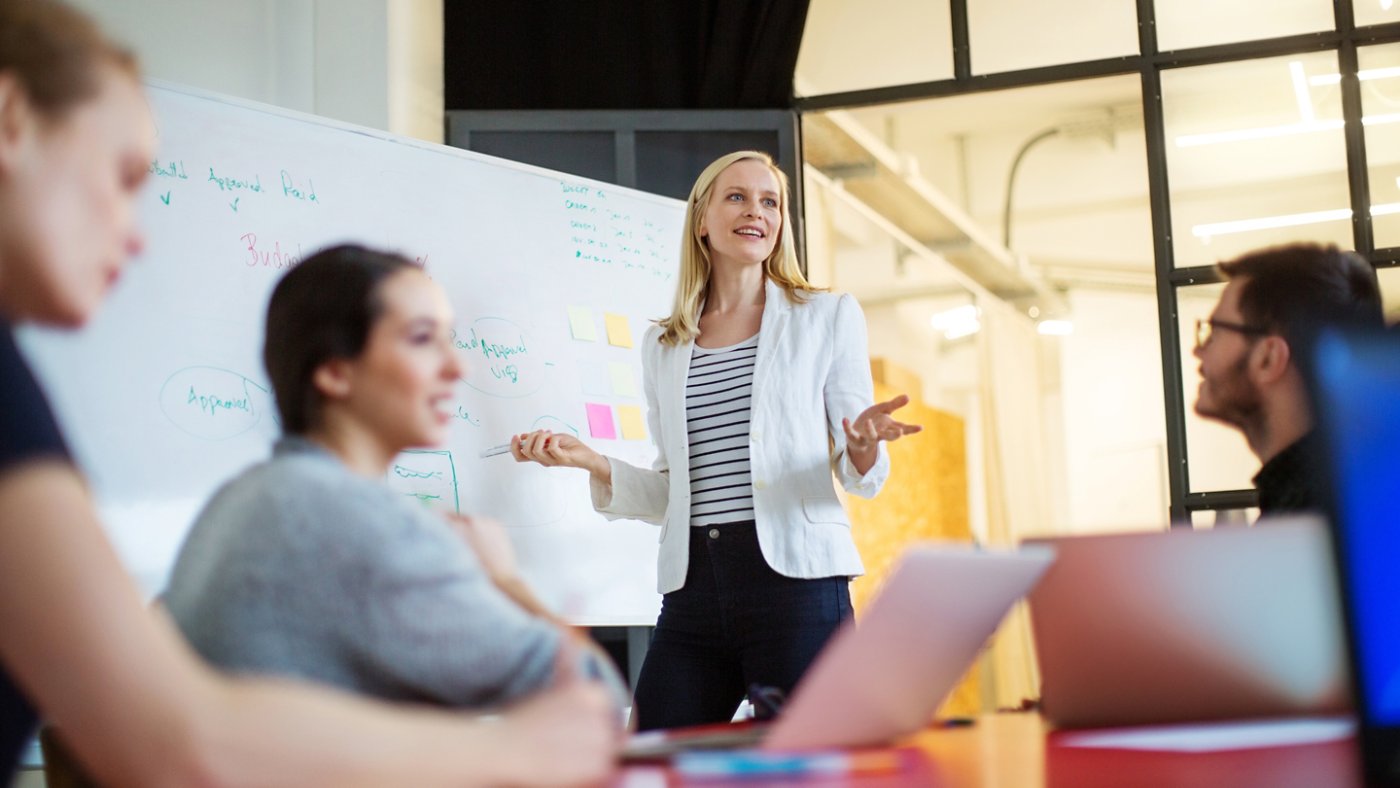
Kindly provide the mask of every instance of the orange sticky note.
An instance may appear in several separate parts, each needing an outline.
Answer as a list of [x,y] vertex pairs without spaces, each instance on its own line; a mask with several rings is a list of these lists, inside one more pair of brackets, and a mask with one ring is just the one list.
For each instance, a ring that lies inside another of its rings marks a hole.
[[623,440],[645,440],[647,436],[640,407],[633,405],[617,405],[616,410],[621,429]]
[[605,313],[605,321],[609,344],[620,347],[629,348],[633,347],[632,337],[628,320],[625,316],[611,313]]

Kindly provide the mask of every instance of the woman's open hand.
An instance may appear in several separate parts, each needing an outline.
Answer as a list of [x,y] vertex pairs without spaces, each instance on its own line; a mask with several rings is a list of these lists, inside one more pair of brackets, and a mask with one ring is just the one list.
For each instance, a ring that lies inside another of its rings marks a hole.
[[920,425],[903,423],[894,419],[891,414],[909,402],[908,395],[900,395],[894,398],[871,406],[858,415],[855,420],[843,419],[842,423],[845,434],[848,452],[857,470],[863,474],[873,465],[879,441],[894,441],[904,436],[922,431]]

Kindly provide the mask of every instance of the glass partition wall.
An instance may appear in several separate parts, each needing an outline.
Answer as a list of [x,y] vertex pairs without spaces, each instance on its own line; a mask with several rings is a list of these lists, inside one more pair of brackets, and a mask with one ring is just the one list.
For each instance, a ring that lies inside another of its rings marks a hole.
[[[939,302],[935,286],[901,285],[902,257],[951,271],[979,314],[995,301],[1035,331],[1038,397],[1056,530],[1103,530],[1132,523],[1203,525],[1246,518],[1256,500],[1249,481],[1259,466],[1236,431],[1195,416],[1194,320],[1209,314],[1221,289],[1213,265],[1250,249],[1302,239],[1356,248],[1377,266],[1390,319],[1400,313],[1400,160],[1400,5],[1384,0],[1281,0],[1266,7],[1244,0],[884,0],[871,4],[812,0],[796,81],[808,181],[854,200],[918,250],[890,250],[891,270],[872,302],[920,327],[965,305]],[[948,406],[969,416],[969,435],[996,409],[991,321],[983,318],[974,363],[936,366],[925,388],[937,391],[949,374]],[[948,352],[941,341],[910,330],[871,336],[874,350],[922,364],[920,352]],[[871,252],[848,236],[828,282],[856,292]]]

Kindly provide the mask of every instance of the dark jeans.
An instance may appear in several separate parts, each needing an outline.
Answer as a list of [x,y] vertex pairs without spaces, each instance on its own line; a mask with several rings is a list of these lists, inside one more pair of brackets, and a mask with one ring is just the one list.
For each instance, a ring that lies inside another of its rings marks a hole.
[[730,721],[751,683],[777,688],[788,694],[831,635],[851,613],[848,577],[798,579],[782,576],[769,567],[761,553],[753,521],[691,528],[689,565],[684,588],[664,595],[661,613],[635,689],[635,711],[640,731]]

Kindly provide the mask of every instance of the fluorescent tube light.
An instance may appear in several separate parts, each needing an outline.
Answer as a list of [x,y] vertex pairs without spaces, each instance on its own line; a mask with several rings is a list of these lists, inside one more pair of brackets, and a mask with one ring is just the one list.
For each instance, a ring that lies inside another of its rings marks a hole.
[[1037,322],[1037,332],[1042,335],[1051,336],[1068,336],[1073,334],[1073,322],[1068,320],[1047,319]]
[[[1349,208],[1329,210],[1196,225],[1191,228],[1192,234],[1206,241],[1215,236],[1244,232],[1320,223],[1350,219],[1353,213]],[[1374,204],[1369,211],[1372,217],[1396,214],[1400,214],[1400,203]]]
[[[1400,67],[1387,67],[1385,68],[1359,70],[1357,74],[1359,81],[1367,81],[1400,76]],[[1342,76],[1338,73],[1312,75],[1308,79],[1309,85],[1316,86],[1334,85],[1340,83]]]
[[930,324],[933,329],[943,333],[946,339],[956,339],[977,333],[980,329],[980,311],[974,304],[968,304],[945,311],[936,313],[930,317]]
[[1205,239],[1215,236],[1266,229],[1270,229],[1350,219],[1353,213],[1350,209],[1329,210],[1213,223],[1192,226],[1192,235]]
[[1175,141],[1177,147],[1184,148],[1223,142],[1230,142],[1281,137],[1323,131],[1341,129],[1344,124],[1342,120],[1322,120],[1276,126],[1239,129],[1227,131],[1176,136]]

